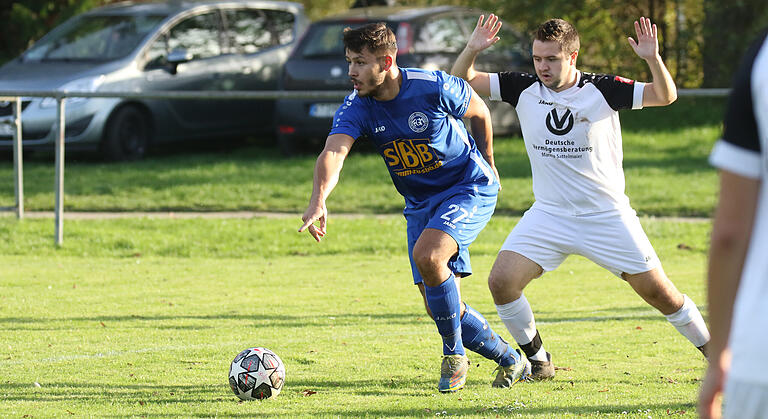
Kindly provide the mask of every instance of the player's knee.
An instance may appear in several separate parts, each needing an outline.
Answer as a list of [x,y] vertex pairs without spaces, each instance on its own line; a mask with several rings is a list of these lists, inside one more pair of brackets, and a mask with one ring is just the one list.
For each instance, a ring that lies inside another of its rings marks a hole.
[[488,279],[488,284],[490,292],[494,295],[498,295],[502,294],[509,295],[517,295],[519,297],[522,293],[522,289],[520,286],[520,281],[515,278],[515,274],[498,270],[492,270]]
[[426,273],[435,271],[448,262],[446,261],[442,261],[438,253],[427,250],[415,249],[414,248],[413,255],[414,262],[423,276]]

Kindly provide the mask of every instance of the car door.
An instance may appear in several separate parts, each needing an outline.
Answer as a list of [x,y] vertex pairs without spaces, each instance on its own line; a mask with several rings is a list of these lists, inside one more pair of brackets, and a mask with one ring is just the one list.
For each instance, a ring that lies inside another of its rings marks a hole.
[[[293,13],[283,10],[251,8],[223,9],[223,16],[226,27],[226,36],[228,48],[233,60],[231,70],[235,89],[243,91],[274,91],[278,89],[278,81],[283,65],[287,59],[294,41],[296,17]],[[275,100],[268,100],[244,100],[227,104],[225,110],[236,120],[233,125],[244,132],[253,133],[273,132]]]
[[[229,69],[235,65],[233,57],[224,51],[221,15],[217,9],[204,12],[185,17],[156,39],[148,49],[144,75],[144,89],[149,92],[154,91],[176,91],[183,92],[206,91],[222,91],[235,89],[235,82]],[[156,109],[159,120],[155,121],[156,138],[160,139],[180,137],[200,137],[230,133],[234,116],[228,113],[226,107],[221,105],[227,101],[204,99],[150,100],[150,106]],[[186,53],[188,61],[175,64],[168,62],[168,55],[175,53]]]

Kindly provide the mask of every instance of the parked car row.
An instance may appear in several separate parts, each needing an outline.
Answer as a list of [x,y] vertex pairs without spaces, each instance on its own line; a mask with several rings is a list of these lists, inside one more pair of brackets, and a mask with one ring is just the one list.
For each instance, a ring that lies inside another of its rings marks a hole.
[[[473,9],[445,6],[423,8],[403,7],[366,7],[317,21],[310,25],[300,3],[250,0],[210,0],[201,2],[121,3],[96,9],[70,19],[47,34],[17,58],[0,67],[0,91],[154,92],[161,91],[351,90],[341,39],[342,28],[384,20],[398,36],[398,65],[449,70],[481,12]],[[270,100],[144,99],[122,98],[72,98],[65,99],[67,149],[97,149],[109,160],[142,159],[150,146],[199,138],[215,141],[229,137],[274,136],[283,151],[293,153],[310,140],[321,141],[329,130],[333,113],[342,101],[290,99]],[[51,148],[55,141],[56,99],[27,97],[22,100],[22,139],[25,149]],[[476,67],[485,71],[530,70],[529,47],[519,34],[506,29],[501,42],[479,58]],[[0,101],[0,150],[12,147],[12,103]],[[518,129],[515,115],[508,107],[502,112],[492,105],[495,131],[508,132]]]

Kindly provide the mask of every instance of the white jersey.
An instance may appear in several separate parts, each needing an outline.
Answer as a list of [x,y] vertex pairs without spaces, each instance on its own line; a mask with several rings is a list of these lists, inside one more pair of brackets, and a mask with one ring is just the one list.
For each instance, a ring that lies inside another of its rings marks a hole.
[[532,170],[533,190],[535,201],[533,207],[555,214],[580,215],[629,208],[629,198],[624,194],[625,184],[622,163],[622,140],[618,113],[619,109],[641,109],[644,84],[620,77],[577,72],[578,81],[574,86],[561,92],[556,92],[544,86],[535,75],[514,72],[490,73],[491,100],[502,100],[513,105],[517,112]]
[[723,137],[716,143],[709,160],[714,166],[741,176],[761,180],[757,210],[750,242],[734,307],[730,344],[732,352],[732,366],[728,379],[768,383],[768,358],[765,354],[768,343],[768,251],[768,44],[765,33],[758,42],[749,50],[741,67],[734,80],[733,90],[726,114]]

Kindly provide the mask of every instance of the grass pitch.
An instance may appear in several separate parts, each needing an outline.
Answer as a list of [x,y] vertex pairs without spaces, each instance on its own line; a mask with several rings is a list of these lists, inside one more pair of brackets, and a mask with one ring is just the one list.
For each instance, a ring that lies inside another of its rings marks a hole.
[[[510,389],[491,389],[493,363],[470,353],[472,366],[466,388],[454,395],[437,393],[441,342],[410,277],[402,217],[331,218],[328,237],[320,244],[297,232],[298,218],[235,220],[160,220],[146,219],[67,221],[64,247],[51,246],[52,221],[0,218],[0,222],[0,274],[0,417],[445,417],[694,417],[697,388],[706,363],[698,352],[660,315],[633,293],[628,285],[583,258],[572,257],[556,271],[536,280],[526,289],[545,343],[559,369],[553,382],[519,384]],[[700,305],[704,300],[704,268],[710,223],[642,220],[671,279]],[[240,402],[228,389],[227,374],[230,360],[247,346],[265,346],[280,354],[287,367],[286,387],[275,400]],[[497,249],[517,219],[496,215],[472,248],[475,274],[462,282],[463,299],[486,316],[501,336],[509,336],[497,318],[485,281]]]

